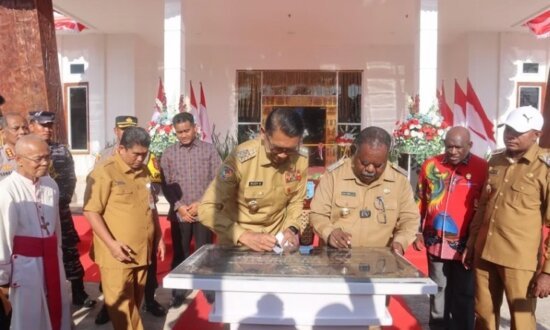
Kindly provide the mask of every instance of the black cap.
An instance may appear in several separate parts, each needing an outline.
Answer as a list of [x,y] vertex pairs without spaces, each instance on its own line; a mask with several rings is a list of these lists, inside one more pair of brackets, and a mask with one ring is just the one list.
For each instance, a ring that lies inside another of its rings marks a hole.
[[115,120],[115,127],[123,129],[129,127],[133,127],[137,126],[137,121],[138,123],[137,117],[131,116],[117,116]]
[[29,112],[29,121],[31,122],[35,121],[41,124],[53,123],[55,120],[55,113],[47,111],[31,111],[33,112]]

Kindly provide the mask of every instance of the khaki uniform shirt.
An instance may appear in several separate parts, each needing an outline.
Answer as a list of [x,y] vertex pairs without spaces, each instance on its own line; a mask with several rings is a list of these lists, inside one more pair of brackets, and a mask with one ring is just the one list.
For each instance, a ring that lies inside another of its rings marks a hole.
[[[548,206],[550,177],[548,169],[550,165],[550,153],[534,144],[516,163],[509,160],[504,151],[493,154],[489,161],[489,170],[487,183],[481,197],[479,208],[470,226],[470,237],[467,244],[468,249],[474,248],[475,253],[485,260],[510,268],[535,271],[539,261],[539,252],[542,236],[541,229],[543,224],[550,225],[550,210]],[[550,273],[550,262],[546,261],[543,267],[543,272]]]
[[150,190],[151,185],[148,172],[145,168],[135,172],[121,159],[120,155],[116,155],[96,165],[87,178],[87,184],[85,192],[83,210],[97,213],[101,215],[108,229],[115,239],[127,244],[135,253],[131,255],[136,262],[124,264],[113,258],[104,243],[94,234],[94,255],[96,263],[102,267],[111,268],[129,268],[147,265],[150,261],[155,229],[152,210],[154,206],[153,196]]
[[15,154],[13,149],[6,145],[0,146],[0,181],[8,176],[17,168],[17,164],[15,160]]
[[275,235],[291,226],[300,227],[300,219],[304,200],[307,177],[308,159],[302,152],[291,156],[287,162],[277,167],[273,166],[266,153],[265,147],[261,139],[256,139],[240,144],[226,159],[222,165],[216,177],[210,184],[204,195],[199,208],[199,218],[202,223],[216,232],[221,244],[230,244],[237,245],[240,236],[246,231],[263,232]]
[[352,159],[346,159],[338,162],[323,175],[317,188],[311,204],[310,222],[316,232],[325,243],[333,230],[340,228],[345,232],[352,234],[351,247],[383,247],[388,246],[393,242],[399,242],[404,249],[413,242],[419,227],[420,220],[419,211],[414,199],[411,185],[400,168],[388,163],[380,178],[368,185],[360,181],[352,171]]

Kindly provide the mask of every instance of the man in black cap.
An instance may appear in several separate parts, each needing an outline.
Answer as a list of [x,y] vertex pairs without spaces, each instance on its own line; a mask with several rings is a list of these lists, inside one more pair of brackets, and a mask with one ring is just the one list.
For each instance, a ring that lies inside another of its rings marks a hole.
[[[154,299],[155,291],[158,286],[156,275],[157,271],[157,261],[155,256],[152,260],[148,267],[147,277],[146,281],[144,297],[145,303],[143,307],[145,311],[150,312],[153,316],[161,317],[167,314],[167,310]],[[137,127],[138,121],[136,116],[122,115],[115,118],[115,123],[114,132],[116,139],[115,144],[104,149],[96,156],[96,164],[114,155],[117,149],[124,130],[129,127]],[[104,305],[96,317],[95,323],[99,325],[109,322],[109,316]],[[149,154],[144,163],[148,163],[150,158]],[[156,256],[156,251],[151,255]],[[154,188],[152,190],[160,190]]]
[[29,113],[29,128],[31,133],[36,135],[46,142],[49,147],[51,159],[49,174],[59,186],[59,208],[62,237],[63,262],[67,279],[71,281],[72,293],[72,302],[74,306],[90,308],[96,304],[95,300],[90,299],[84,288],[83,278],[84,274],[84,270],[79,258],[80,256],[77,245],[80,240],[78,235],[75,229],[70,208],[70,203],[76,187],[76,177],[72,155],[65,145],[52,141],[55,116],[54,112],[44,111],[34,111]]

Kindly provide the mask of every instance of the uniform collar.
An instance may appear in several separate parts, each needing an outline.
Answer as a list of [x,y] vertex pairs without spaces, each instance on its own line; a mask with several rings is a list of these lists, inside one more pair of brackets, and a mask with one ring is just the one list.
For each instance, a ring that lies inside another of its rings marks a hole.
[[131,174],[132,173],[136,176],[140,174],[143,170],[143,165],[139,170],[135,170],[133,169],[127,164],[123,161],[119,153],[117,152],[114,157],[115,162],[120,169],[121,169],[123,173],[127,174]]
[[[528,162],[526,163],[530,163],[532,162],[537,158],[539,151],[540,148],[537,143],[534,143],[522,156],[519,160],[515,161],[519,163],[522,159],[526,161]],[[505,157],[508,158],[508,155],[507,157],[506,152],[504,152]]]
[[[391,163],[387,160],[385,170],[380,177],[375,181],[368,185],[369,187],[373,187],[379,185],[383,181],[396,181],[396,173],[391,168]],[[350,163],[344,167],[343,179],[348,180],[354,180],[361,185],[368,186],[360,180],[360,179],[356,177],[355,173],[353,171],[353,165],[352,158],[348,158],[345,162]]]
[[271,166],[275,168],[283,168],[289,164],[291,164],[296,163],[297,159],[299,156],[299,154],[293,155],[290,156],[285,163],[281,164],[277,166],[273,164],[267,155],[266,147],[264,143],[264,140],[260,137],[258,137],[258,146],[257,153],[260,165],[263,166]]

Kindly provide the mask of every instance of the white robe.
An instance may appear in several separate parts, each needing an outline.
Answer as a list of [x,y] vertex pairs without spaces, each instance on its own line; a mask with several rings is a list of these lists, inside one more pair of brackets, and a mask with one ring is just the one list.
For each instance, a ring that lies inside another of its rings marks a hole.
[[[12,315],[11,328],[17,330],[50,330],[51,326],[46,297],[46,290],[42,258],[17,255],[15,259],[13,255],[13,236],[47,237],[56,234],[58,243],[58,257],[61,291],[61,302],[62,306],[61,329],[71,329],[71,318],[69,292],[62,261],[61,236],[58,203],[59,196],[58,187],[54,180],[48,176],[40,177],[36,184],[18,173],[14,172],[0,182],[0,285],[10,284],[10,301],[12,305]],[[47,223],[49,234],[40,226],[39,213],[35,202],[38,187],[42,212]]]

